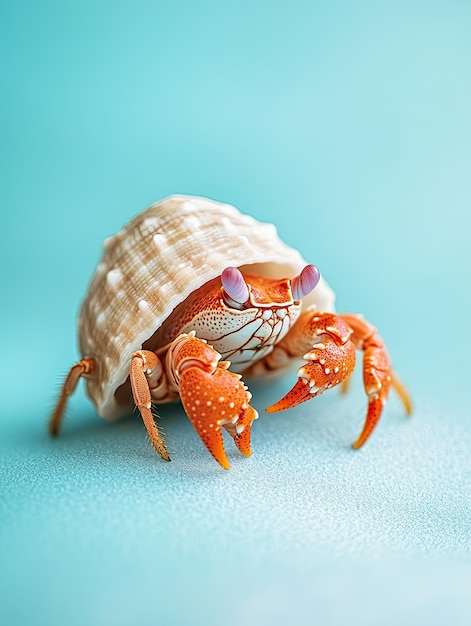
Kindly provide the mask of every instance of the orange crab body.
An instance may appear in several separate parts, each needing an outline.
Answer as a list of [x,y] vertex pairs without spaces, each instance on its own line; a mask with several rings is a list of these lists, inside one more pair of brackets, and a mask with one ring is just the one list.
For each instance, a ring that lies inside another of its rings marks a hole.
[[366,423],[354,447],[364,444],[378,421],[391,385],[396,388],[410,413],[410,400],[391,368],[387,351],[375,328],[358,315],[335,315],[333,294],[315,267],[306,263],[297,251],[282,243],[272,225],[261,224],[231,207],[201,198],[173,196],[139,214],[115,236],[105,241],[105,254],[90,285],[79,319],[79,340],[83,357],[70,370],[49,425],[52,434],[57,435],[66,401],[82,376],[86,379],[88,393],[101,416],[112,420],[137,405],[154,447],[164,460],[170,459],[152,413],[152,405],[178,399],[208,451],[225,468],[229,468],[221,430],[226,429],[243,455],[251,454],[250,429],[258,414],[250,405],[251,395],[242,378],[286,367],[296,359],[305,359],[298,371],[298,381],[286,396],[266,410],[272,412],[291,408],[347,380],[355,365],[355,350],[364,350],[363,375],[368,401]]

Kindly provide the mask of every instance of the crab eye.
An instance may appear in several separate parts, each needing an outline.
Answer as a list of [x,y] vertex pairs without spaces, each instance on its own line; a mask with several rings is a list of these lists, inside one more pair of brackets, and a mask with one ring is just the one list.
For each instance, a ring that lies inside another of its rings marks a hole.
[[292,279],[291,284],[291,288],[294,300],[296,301],[300,300],[314,290],[320,279],[320,272],[314,265],[307,265],[301,272],[299,275]]
[[223,299],[228,305],[234,308],[242,308],[242,305],[249,299],[249,290],[246,284],[243,276],[239,269],[232,267],[226,267],[221,274],[221,280],[223,288]]

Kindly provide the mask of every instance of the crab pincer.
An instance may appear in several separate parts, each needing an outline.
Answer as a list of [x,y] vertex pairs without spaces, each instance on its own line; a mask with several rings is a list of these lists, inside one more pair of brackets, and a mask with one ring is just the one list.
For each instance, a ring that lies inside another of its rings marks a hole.
[[306,363],[298,369],[298,380],[291,390],[280,400],[265,410],[269,413],[281,411],[298,405],[347,380],[354,369],[356,357],[355,349],[363,350],[363,379],[365,391],[368,397],[368,408],[365,423],[361,434],[353,444],[352,448],[359,448],[366,442],[380,419],[383,408],[392,384],[398,393],[406,409],[407,414],[411,414],[411,404],[407,393],[393,373],[388,355],[383,341],[374,327],[360,316],[351,314],[336,315],[332,313],[321,313],[309,309],[302,314],[286,344],[291,352],[299,351]]
[[174,380],[179,389],[180,397],[186,414],[209,452],[224,469],[229,469],[230,465],[225,452],[223,440],[222,428],[225,428],[232,437],[237,447],[245,457],[251,454],[250,436],[252,421],[258,418],[258,414],[249,403],[252,397],[241,379],[241,375],[228,371],[229,362],[220,360],[222,356],[204,340],[197,338],[194,332],[178,336],[169,349],[167,357]]
[[276,412],[291,408],[316,396],[346,379],[355,368],[355,351],[353,343],[349,341],[352,331],[340,318],[333,314],[322,314],[306,311],[293,329],[293,336],[291,340],[291,348],[302,353],[305,364],[298,369],[298,381],[290,391],[279,401],[265,410],[268,412]]

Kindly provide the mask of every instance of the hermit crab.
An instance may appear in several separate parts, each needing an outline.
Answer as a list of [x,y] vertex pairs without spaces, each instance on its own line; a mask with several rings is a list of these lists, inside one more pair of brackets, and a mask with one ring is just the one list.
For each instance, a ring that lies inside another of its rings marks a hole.
[[115,235],[104,240],[104,254],[91,281],[79,315],[78,334],[81,357],[67,375],[50,422],[50,433],[57,436],[68,397],[73,393],[81,377],[85,378],[88,395],[103,419],[114,420],[137,406],[154,448],[164,460],[171,460],[155,420],[152,405],[181,399],[184,410],[208,451],[224,469],[230,468],[223,444],[223,428],[228,432],[243,455],[251,455],[251,427],[258,414],[250,404],[251,395],[242,378],[282,369],[303,358],[295,387],[265,411],[274,412],[290,408],[346,381],[354,369],[356,348],[363,351],[363,381],[369,401],[365,425],[353,448],[363,446],[379,419],[391,386],[396,389],[409,414],[412,406],[406,391],[392,370],[386,348],[376,329],[359,315],[334,313],[334,295],[315,267],[305,262],[300,253],[280,240],[274,225],[261,223],[228,205],[203,198],[177,195],[155,203],[136,216]]

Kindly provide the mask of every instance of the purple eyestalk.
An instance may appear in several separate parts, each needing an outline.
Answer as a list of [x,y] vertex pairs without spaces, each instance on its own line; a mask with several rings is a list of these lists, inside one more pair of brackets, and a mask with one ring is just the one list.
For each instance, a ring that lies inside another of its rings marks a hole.
[[224,291],[231,300],[239,304],[243,304],[249,299],[249,291],[242,274],[239,269],[232,267],[226,267],[221,274],[221,280]]
[[320,279],[320,271],[313,265],[308,265],[301,271],[300,275],[292,279],[291,284],[291,288],[294,300],[296,301],[300,300],[314,290]]

